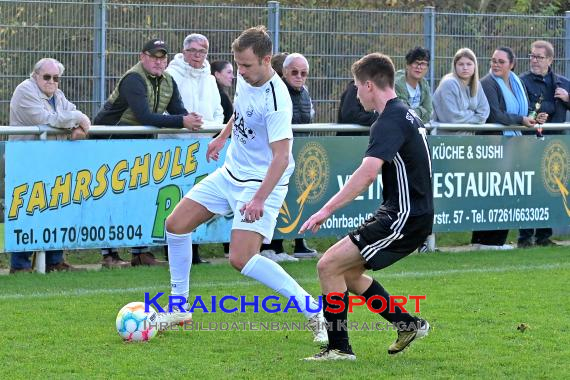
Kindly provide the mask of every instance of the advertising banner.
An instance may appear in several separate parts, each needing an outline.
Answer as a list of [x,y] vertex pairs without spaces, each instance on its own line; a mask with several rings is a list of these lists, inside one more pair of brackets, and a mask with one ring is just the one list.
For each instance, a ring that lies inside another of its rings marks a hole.
[[[5,147],[5,248],[8,252],[34,250],[137,246],[164,244],[164,220],[190,188],[222,164],[224,153],[218,162],[206,162],[205,155],[209,138],[188,139],[56,141],[6,142]],[[543,142],[532,137],[474,136],[429,136],[431,153],[435,212],[434,232],[566,226],[570,225],[569,185],[570,173],[570,136],[547,136]],[[352,173],[361,163],[368,141],[368,137],[302,137],[295,139],[293,152],[297,167],[289,182],[289,192],[281,209],[275,233],[276,237],[295,238],[302,223],[343,187]],[[380,174],[372,185],[348,206],[335,212],[315,236],[341,236],[359,225],[377,209],[382,201],[382,182]],[[221,216],[211,220],[194,232],[193,239],[196,243],[228,241],[232,216]]]

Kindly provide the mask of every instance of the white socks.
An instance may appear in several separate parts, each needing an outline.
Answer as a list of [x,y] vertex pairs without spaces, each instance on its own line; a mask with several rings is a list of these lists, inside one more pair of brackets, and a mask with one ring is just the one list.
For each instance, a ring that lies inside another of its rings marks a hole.
[[314,298],[307,293],[280,265],[269,259],[258,254],[255,254],[242,269],[241,273],[258,281],[272,289],[278,293],[288,298],[294,296],[305,317],[310,318],[316,314],[315,311],[306,311],[307,297],[309,297],[311,306],[311,310],[316,310],[318,305]]
[[168,253],[171,282],[171,295],[184,296],[188,301],[189,291],[190,271],[192,263],[192,238],[191,233],[180,235],[170,233],[166,230],[166,234],[168,246]]

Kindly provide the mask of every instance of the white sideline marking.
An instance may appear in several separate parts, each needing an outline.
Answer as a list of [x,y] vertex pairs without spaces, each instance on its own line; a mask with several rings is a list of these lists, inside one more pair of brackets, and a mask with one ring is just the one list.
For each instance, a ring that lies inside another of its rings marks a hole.
[[[570,263],[559,263],[555,264],[527,265],[482,268],[462,269],[454,269],[430,271],[413,271],[382,274],[383,279],[389,278],[432,277],[472,273],[491,273],[520,272],[534,270],[553,270],[570,268]],[[158,284],[154,286],[119,288],[97,289],[80,288],[72,290],[24,293],[6,293],[0,294],[0,300],[21,299],[41,298],[74,296],[78,297],[95,295],[125,293],[132,292],[150,292],[154,294],[160,289],[164,288],[164,284]],[[251,280],[236,280],[238,281],[218,282],[199,282],[191,285],[192,289],[208,288],[212,287],[259,286],[258,282]],[[302,278],[296,280],[300,283],[313,283],[317,281],[316,277],[314,278]]]

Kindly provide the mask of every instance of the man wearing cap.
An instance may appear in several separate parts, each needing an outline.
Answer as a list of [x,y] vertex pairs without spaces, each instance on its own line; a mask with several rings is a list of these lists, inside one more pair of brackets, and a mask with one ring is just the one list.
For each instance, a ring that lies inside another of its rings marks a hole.
[[[152,39],[145,44],[140,55],[140,61],[123,75],[103,107],[95,117],[94,122],[99,125],[143,125],[164,128],[185,128],[191,130],[197,130],[201,128],[202,120],[200,116],[194,113],[188,113],[181,100],[178,88],[170,75],[166,73],[168,48],[164,41],[157,39]],[[143,138],[147,136],[126,135],[130,138]],[[164,114],[165,110],[169,114]]]
[[[98,125],[112,125],[153,126],[163,128],[184,128],[195,131],[201,129],[202,117],[195,113],[188,113],[183,104],[176,83],[169,74],[165,72],[167,65],[168,48],[165,42],[159,39],[153,39],[145,43],[139,57],[139,62],[125,73],[120,79],[107,101],[94,119],[94,123]],[[133,255],[131,262],[132,266],[141,265],[161,265],[145,247],[135,247],[130,249]],[[115,250],[102,249],[103,256],[102,265],[108,268],[129,266],[128,262],[123,261]],[[111,136],[117,138],[149,138],[149,135],[125,135],[123,136]]]

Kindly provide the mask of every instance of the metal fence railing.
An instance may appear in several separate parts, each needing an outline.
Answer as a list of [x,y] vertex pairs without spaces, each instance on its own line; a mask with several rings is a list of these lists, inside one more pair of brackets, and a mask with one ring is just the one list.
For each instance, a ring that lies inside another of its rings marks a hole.
[[[137,61],[141,45],[147,38],[160,37],[170,45],[173,52],[180,50],[183,38],[191,32],[203,33],[210,39],[210,60],[231,58],[230,44],[244,28],[264,23],[270,28],[276,49],[291,52],[296,51],[306,55],[311,65],[311,73],[307,84],[315,104],[317,122],[335,122],[340,96],[350,76],[350,65],[359,57],[374,50],[391,55],[397,68],[404,68],[404,56],[411,47],[422,45],[431,48],[433,57],[428,77],[434,86],[450,68],[451,58],[459,47],[470,47],[479,58],[479,69],[482,76],[488,69],[488,60],[494,49],[501,45],[511,46],[519,57],[527,57],[531,41],[545,38],[554,44],[556,53],[554,71],[570,75],[570,17],[503,14],[498,15],[437,12],[432,6],[420,11],[324,9],[283,7],[277,1],[269,1],[266,6],[202,5],[178,3],[141,2],[137,4],[126,0],[26,0],[14,1],[0,0],[0,83],[0,125],[8,125],[9,103],[13,90],[29,73],[34,63],[42,57],[50,56],[59,59],[67,68],[61,87],[69,99],[88,115],[94,116],[120,76]],[[517,72],[528,70],[528,60],[520,59]]]

